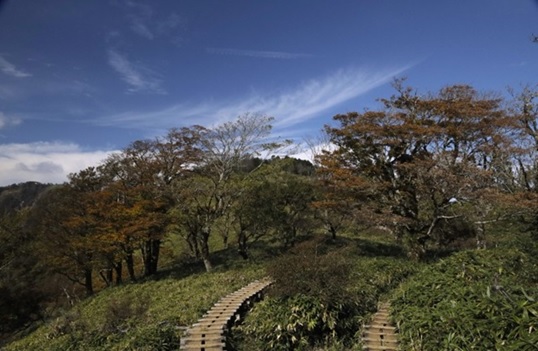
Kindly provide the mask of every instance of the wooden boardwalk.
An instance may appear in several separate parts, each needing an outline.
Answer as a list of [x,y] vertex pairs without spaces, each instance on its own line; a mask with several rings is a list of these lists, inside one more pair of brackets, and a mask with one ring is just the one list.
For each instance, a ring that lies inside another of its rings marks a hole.
[[180,350],[185,351],[221,351],[226,350],[226,336],[230,328],[239,320],[241,313],[249,309],[254,302],[261,299],[263,290],[273,283],[269,278],[264,279],[255,281],[244,287],[228,295],[217,302],[200,320],[187,330],[185,337],[181,338],[181,343]]
[[388,306],[387,304],[382,304],[369,325],[365,325],[362,336],[363,346],[363,350],[368,351],[394,351],[398,350],[398,341],[395,327],[390,324]]

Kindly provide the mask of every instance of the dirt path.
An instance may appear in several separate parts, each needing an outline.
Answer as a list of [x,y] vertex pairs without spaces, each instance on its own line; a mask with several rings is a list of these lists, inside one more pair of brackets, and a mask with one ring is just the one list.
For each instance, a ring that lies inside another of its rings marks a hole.
[[388,304],[382,304],[378,311],[374,316],[370,324],[365,326],[362,337],[363,345],[363,350],[368,351],[394,351],[398,350],[398,341],[395,327],[390,324],[389,315]]
[[253,303],[261,298],[262,291],[273,282],[267,278],[262,280],[258,280],[228,295],[217,302],[200,320],[187,330],[185,337],[181,339],[181,345],[180,350],[185,351],[221,351],[226,349],[226,336],[229,330],[236,321],[240,318],[240,314],[250,308]]

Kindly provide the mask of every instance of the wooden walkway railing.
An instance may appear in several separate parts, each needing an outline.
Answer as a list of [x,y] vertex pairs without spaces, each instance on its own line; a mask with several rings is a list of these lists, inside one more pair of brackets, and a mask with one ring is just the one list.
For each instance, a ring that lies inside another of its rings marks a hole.
[[264,279],[255,281],[244,287],[228,295],[217,302],[200,320],[187,330],[186,336],[181,339],[180,351],[221,351],[226,350],[226,336],[229,330],[240,318],[240,314],[249,309],[254,302],[260,300],[263,292],[272,282],[268,277]]

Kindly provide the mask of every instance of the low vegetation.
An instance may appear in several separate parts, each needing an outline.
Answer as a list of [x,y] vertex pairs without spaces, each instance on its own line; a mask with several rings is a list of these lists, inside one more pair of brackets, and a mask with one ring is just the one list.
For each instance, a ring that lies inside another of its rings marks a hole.
[[225,271],[206,274],[197,274],[181,279],[169,278],[122,286],[106,290],[96,296],[83,301],[42,326],[26,338],[6,346],[3,350],[8,351],[47,350],[71,350],[75,351],[92,350],[178,350],[182,331],[193,323],[221,297],[263,276],[265,272],[256,264],[247,267],[230,269]]
[[535,242],[527,242],[524,248],[496,248],[489,250],[475,250],[460,252],[425,269],[400,286],[392,300],[394,319],[400,330],[400,339],[405,350],[535,350],[538,343],[538,254]]
[[275,284],[264,301],[256,305],[245,321],[234,334],[234,346],[239,350],[308,350],[314,347],[342,347],[346,349],[356,346],[362,325],[368,316],[376,310],[378,302],[381,296],[392,289],[408,276],[418,270],[420,266],[406,259],[391,257],[362,257],[358,255],[360,244],[355,241],[342,240],[338,244],[317,239],[300,244],[289,253],[270,263],[267,269],[268,273],[275,278]]

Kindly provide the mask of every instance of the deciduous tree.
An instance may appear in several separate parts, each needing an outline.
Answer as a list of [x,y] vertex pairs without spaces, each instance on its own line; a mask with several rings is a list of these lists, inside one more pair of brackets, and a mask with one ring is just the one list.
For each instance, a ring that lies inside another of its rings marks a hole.
[[355,112],[334,116],[340,127],[325,127],[336,149],[320,156],[322,171],[340,196],[344,188],[349,198],[366,223],[391,227],[399,237],[408,241],[412,255],[419,256],[424,253],[425,244],[432,239],[441,222],[461,218],[485,220],[491,214],[479,211],[484,199],[503,190],[495,177],[496,171],[510,156],[514,145],[511,133],[514,127],[514,121],[501,106],[502,100],[493,96],[482,95],[469,86],[459,85],[443,88],[437,95],[421,96],[411,89],[403,87],[401,82],[395,82],[397,94],[389,99],[382,99],[383,107],[380,111]]

